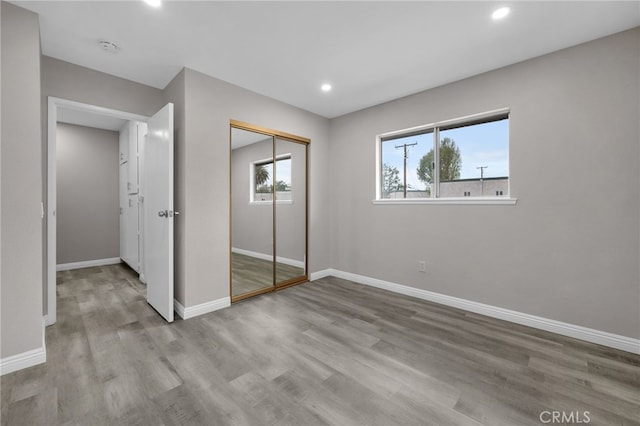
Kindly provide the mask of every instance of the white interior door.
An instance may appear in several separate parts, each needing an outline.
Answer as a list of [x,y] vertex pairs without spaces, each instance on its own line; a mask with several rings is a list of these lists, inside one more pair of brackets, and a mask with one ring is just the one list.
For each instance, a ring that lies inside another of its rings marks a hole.
[[145,146],[144,185],[144,197],[142,205],[144,213],[144,232],[145,274],[147,286],[147,302],[165,318],[168,322],[172,322],[174,318],[173,302],[174,294],[174,271],[173,248],[174,244],[173,167],[173,104],[169,103],[148,120]]

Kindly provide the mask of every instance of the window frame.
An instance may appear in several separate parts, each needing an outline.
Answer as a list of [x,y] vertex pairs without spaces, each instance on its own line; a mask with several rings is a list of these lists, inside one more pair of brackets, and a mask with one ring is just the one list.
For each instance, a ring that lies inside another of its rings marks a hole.
[[[249,205],[269,205],[273,204],[273,200],[255,200],[256,193],[255,176],[255,170],[257,166],[272,164],[274,164],[273,171],[273,178],[274,191],[272,191],[272,198],[275,198],[275,204],[293,204],[293,196],[291,200],[279,200],[274,196],[273,192],[275,192],[275,173],[277,169],[277,161],[290,159],[293,168],[293,161],[291,153],[284,153],[276,156],[275,159],[271,157],[265,159],[252,161],[249,164],[249,185],[250,189],[249,194]],[[293,194],[293,185],[290,191]]]
[[[376,135],[375,197],[372,202],[376,204],[463,204],[516,205],[517,198],[511,198],[511,191],[510,148],[509,151],[509,173],[507,185],[507,194],[502,196],[484,196],[440,197],[440,131],[461,127],[480,124],[487,122],[496,121],[506,118],[510,119],[510,108],[501,108],[495,110],[422,125],[384,133]],[[433,133],[433,146],[435,167],[433,168],[434,179],[433,192],[429,198],[382,198],[382,143],[391,140],[425,133]],[[511,144],[509,139],[509,149]]]

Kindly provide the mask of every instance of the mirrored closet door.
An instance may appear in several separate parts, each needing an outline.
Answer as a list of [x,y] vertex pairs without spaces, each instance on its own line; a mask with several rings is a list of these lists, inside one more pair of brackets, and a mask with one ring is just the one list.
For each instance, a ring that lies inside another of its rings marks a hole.
[[232,302],[307,281],[307,151],[309,140],[295,136],[238,122],[231,121],[231,291]]
[[306,277],[306,269],[305,265],[307,248],[306,221],[306,153],[307,145],[275,137],[276,163],[276,192],[275,241],[276,250],[275,277],[276,286],[284,286],[299,281],[300,277]]

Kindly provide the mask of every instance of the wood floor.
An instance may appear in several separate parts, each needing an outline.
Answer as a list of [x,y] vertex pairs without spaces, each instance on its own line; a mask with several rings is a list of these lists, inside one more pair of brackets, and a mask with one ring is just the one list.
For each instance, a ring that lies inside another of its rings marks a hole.
[[[236,296],[273,286],[273,269],[274,265],[273,261],[264,260],[237,253],[232,253],[232,296]],[[275,263],[277,283],[304,276],[304,268],[297,267],[278,262]]]
[[58,324],[46,329],[47,363],[1,377],[2,425],[343,425],[541,425],[540,413],[559,411],[593,425],[638,425],[640,420],[640,357],[333,278],[327,278],[248,300],[219,311],[167,325],[144,301],[144,288],[124,266],[110,266],[63,273],[58,288]]

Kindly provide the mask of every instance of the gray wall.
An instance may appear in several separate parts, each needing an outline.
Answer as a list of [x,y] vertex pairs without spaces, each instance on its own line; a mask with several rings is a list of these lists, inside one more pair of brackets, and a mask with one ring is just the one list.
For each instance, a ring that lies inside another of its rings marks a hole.
[[43,246],[41,209],[42,185],[40,102],[40,40],[37,15],[2,1],[0,6],[1,14],[1,161],[0,170],[2,215],[0,228],[1,274],[1,324],[0,357],[4,358],[41,347],[43,339],[42,304],[42,256]]
[[[176,78],[184,79],[184,137],[177,149],[177,156],[181,158],[176,165],[178,199],[184,196],[180,209],[184,215],[178,219],[176,240],[184,239],[184,252],[178,255],[183,263],[175,266],[181,270],[176,275],[176,297],[185,306],[191,306],[229,296],[229,254],[230,232],[228,191],[230,176],[229,120],[234,119],[310,138],[310,241],[309,256],[311,272],[329,268],[328,218],[329,196],[327,181],[328,149],[328,120],[310,113],[188,69]],[[181,109],[182,89],[173,89],[177,109]]]
[[119,170],[118,166],[119,136],[118,132],[62,123],[57,124],[57,206],[56,210],[57,226],[57,264],[61,264],[119,257]]
[[[626,336],[640,338],[639,234],[639,158],[639,51],[640,29],[631,30],[331,120],[330,182],[333,189],[331,264],[337,269]],[[373,205],[376,134],[500,108],[510,106],[510,167],[511,195],[518,198],[517,206],[427,205]],[[418,260],[427,261],[427,274],[418,272]]]
[[42,55],[42,94],[45,113],[47,97],[52,96],[132,113],[148,116],[152,115],[164,106],[163,91],[155,88],[66,62]]
[[[43,132],[42,134],[43,154],[43,167],[46,167],[47,131],[47,98],[51,96],[142,115],[150,116],[164,106],[163,91],[155,88],[137,83],[42,55],[41,60],[42,83],[41,92]],[[43,168],[44,177],[43,190],[46,195],[46,169]],[[46,313],[46,287],[44,291]],[[46,274],[43,281],[46,286]]]
[[[231,162],[232,184],[232,247],[269,255],[273,254],[273,206],[271,202],[263,204],[250,204],[250,165],[254,162],[272,157],[273,153],[272,139],[233,150]],[[304,145],[276,139],[277,155],[291,153],[292,165],[292,203],[277,203],[276,208],[276,232],[277,256],[304,262],[305,246],[305,167]]]

